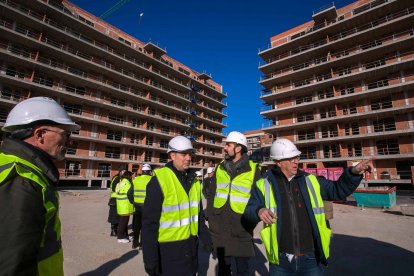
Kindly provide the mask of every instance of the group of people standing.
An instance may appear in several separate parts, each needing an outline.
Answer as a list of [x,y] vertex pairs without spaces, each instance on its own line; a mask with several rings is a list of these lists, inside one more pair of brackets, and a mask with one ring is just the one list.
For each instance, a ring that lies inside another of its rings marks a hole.
[[[290,140],[281,138],[273,142],[270,152],[274,165],[262,178],[258,165],[248,159],[246,138],[242,133],[233,131],[226,137],[224,149],[225,158],[204,182],[204,188],[196,176],[195,170],[190,168],[191,159],[195,151],[190,140],[182,136],[175,137],[169,141],[167,152],[171,161],[163,167],[152,172],[149,165],[144,165],[143,175],[132,179],[132,173],[122,169],[112,180],[109,221],[111,225],[111,235],[116,235],[120,243],[129,243],[127,228],[130,214],[135,214],[133,225],[133,247],[142,246],[145,269],[149,275],[196,275],[198,270],[198,245],[200,239],[207,250],[213,250],[218,259],[218,275],[250,275],[249,260],[254,254],[253,231],[259,221],[264,223],[260,233],[270,265],[270,275],[322,275],[329,258],[331,231],[327,225],[323,200],[343,200],[357,188],[364,172],[372,170],[372,163],[368,159],[346,169],[337,181],[331,181],[299,170],[300,152]],[[57,190],[59,174],[54,162],[64,159],[66,149],[70,142],[71,132],[79,130],[80,126],[73,122],[63,108],[51,98],[35,97],[19,103],[10,111],[2,130],[8,133],[0,148],[0,219],[5,226],[0,228],[0,271],[6,275],[63,275],[63,256],[59,215],[59,197]],[[207,200],[208,230],[202,203],[202,192]],[[233,259],[235,264],[234,271],[231,265]]]
[[128,233],[128,225],[131,214],[133,216],[132,248],[135,249],[141,246],[140,240],[140,236],[142,221],[143,206],[146,192],[146,187],[152,176],[152,170],[150,164],[144,164],[142,168],[142,174],[133,178],[133,173],[122,168],[111,180],[110,187],[111,195],[108,203],[109,207],[108,221],[111,225],[111,230],[110,235],[117,237],[119,243],[128,243],[131,241]]
[[[372,165],[369,160],[364,160],[355,166],[346,168],[338,181],[332,181],[299,170],[299,162],[301,153],[289,139],[279,138],[272,144],[270,153],[275,165],[262,176],[258,164],[250,161],[247,152],[247,139],[241,132],[233,131],[226,137],[224,149],[225,157],[214,170],[210,167],[202,185],[199,171],[190,168],[191,159],[195,151],[190,140],[182,136],[178,136],[170,140],[167,152],[171,161],[162,168],[155,170],[146,187],[145,204],[142,210],[142,240],[143,258],[146,272],[150,275],[196,275],[198,270],[198,247],[199,241],[218,258],[217,275],[251,275],[250,258],[254,256],[253,231],[259,222],[263,222],[263,228],[260,233],[269,262],[270,275],[322,275],[330,255],[329,251],[331,234],[324,208],[324,200],[343,200],[357,188],[365,171],[371,171]],[[202,206],[202,193],[207,201],[207,206]]]

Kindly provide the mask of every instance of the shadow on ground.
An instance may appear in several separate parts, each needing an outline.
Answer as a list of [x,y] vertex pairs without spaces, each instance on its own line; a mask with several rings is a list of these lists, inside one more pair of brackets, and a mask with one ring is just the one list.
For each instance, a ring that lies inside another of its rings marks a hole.
[[369,238],[354,237],[352,236],[335,234],[331,242],[331,256],[329,266],[325,275],[408,275],[414,275],[414,253],[410,251],[394,245]]
[[114,259],[103,264],[94,270],[80,274],[80,276],[93,276],[108,275],[115,269],[131,259],[138,255],[138,251],[136,250],[131,250],[133,251],[129,251],[123,255],[116,259]]

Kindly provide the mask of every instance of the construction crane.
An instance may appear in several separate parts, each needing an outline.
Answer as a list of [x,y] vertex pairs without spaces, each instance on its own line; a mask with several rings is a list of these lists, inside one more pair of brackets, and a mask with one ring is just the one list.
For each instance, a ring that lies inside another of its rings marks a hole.
[[111,15],[116,11],[122,7],[122,6],[131,1],[132,0],[119,0],[117,3],[100,15],[99,18],[104,19]]

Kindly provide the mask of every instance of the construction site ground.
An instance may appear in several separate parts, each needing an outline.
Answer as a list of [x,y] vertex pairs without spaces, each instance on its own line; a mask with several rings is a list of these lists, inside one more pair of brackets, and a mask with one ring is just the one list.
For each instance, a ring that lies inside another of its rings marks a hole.
[[[414,197],[410,195],[397,196],[397,206],[389,209],[357,207],[351,196],[347,203],[334,203],[334,219],[330,221],[333,232],[331,244],[331,256],[329,264],[326,270],[326,275],[414,275],[414,217],[402,215],[398,205],[404,203],[414,203]],[[107,204],[109,196],[108,191],[104,190],[60,190],[61,206],[62,236],[64,252],[64,265],[65,275],[146,275],[141,251],[131,249],[131,244],[119,244],[115,237],[110,237],[110,227],[107,222],[108,208]],[[268,265],[260,238],[259,232],[262,227],[260,224],[256,227],[254,240],[256,251],[256,256],[251,262],[251,268],[255,275],[268,275]],[[216,275],[216,262],[209,253],[200,248],[199,253],[199,275]]]

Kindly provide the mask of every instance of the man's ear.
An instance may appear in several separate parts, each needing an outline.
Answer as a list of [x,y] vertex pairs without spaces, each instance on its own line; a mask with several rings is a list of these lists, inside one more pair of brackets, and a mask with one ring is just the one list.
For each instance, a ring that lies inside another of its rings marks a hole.
[[38,127],[37,127],[33,129],[33,136],[35,140],[41,143],[43,143],[43,134],[44,132],[42,128]]

